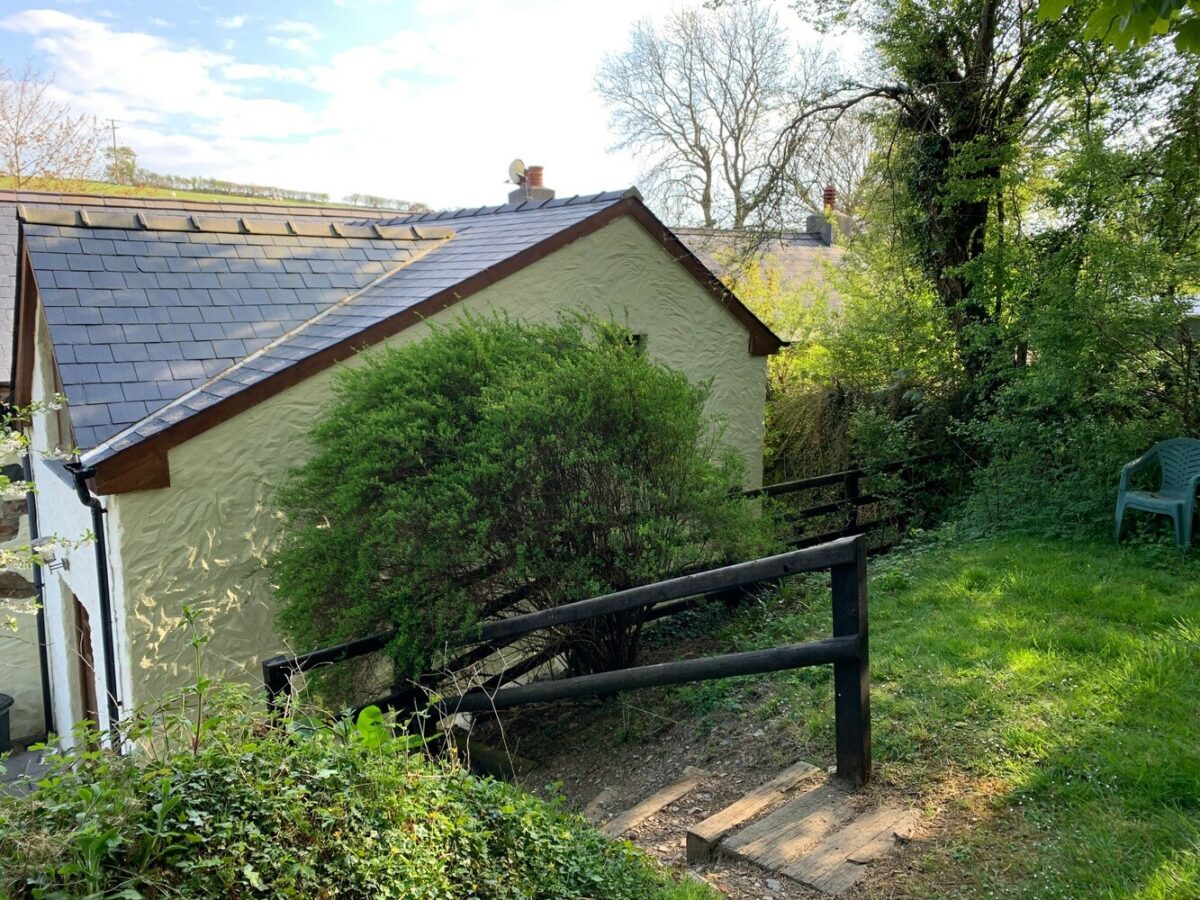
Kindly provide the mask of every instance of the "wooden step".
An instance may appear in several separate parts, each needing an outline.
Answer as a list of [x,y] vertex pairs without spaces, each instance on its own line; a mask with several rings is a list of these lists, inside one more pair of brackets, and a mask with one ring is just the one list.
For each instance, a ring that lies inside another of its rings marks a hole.
[[688,793],[700,784],[705,778],[709,777],[709,773],[694,767],[688,766],[679,780],[659,790],[628,810],[618,815],[599,829],[606,836],[612,838],[618,837],[648,819],[666,806]]
[[836,785],[827,783],[812,789],[729,837],[718,846],[722,853],[743,859],[771,871],[780,871],[819,845],[827,834],[853,818],[853,809],[844,790]]
[[917,813],[912,810],[886,805],[858,812],[843,786],[828,782],[808,790],[766,815],[714,844],[718,852],[741,859],[825,893],[836,895],[848,890],[866,874],[868,865],[892,850],[898,840],[911,838],[917,823]]
[[796,788],[821,770],[802,760],[785,770],[773,779],[748,793],[732,804],[690,828],[687,833],[686,843],[687,863],[693,865],[706,861],[711,858],[718,844],[735,829],[764,811],[776,806],[786,800]]
[[892,850],[898,839],[911,839],[917,820],[915,811],[889,807],[881,807],[861,815],[837,831],[829,835],[810,852],[779,871],[805,885],[829,894],[838,895],[849,889],[867,873],[867,865]]

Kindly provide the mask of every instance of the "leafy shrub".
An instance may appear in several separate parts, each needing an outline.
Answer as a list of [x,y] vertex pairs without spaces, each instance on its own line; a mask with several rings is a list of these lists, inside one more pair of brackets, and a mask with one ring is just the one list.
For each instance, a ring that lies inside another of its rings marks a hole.
[[[332,405],[311,433],[317,454],[291,478],[279,498],[287,520],[284,540],[273,564],[284,632],[305,648],[392,628],[398,632],[388,651],[398,681],[429,669],[444,642],[475,622],[513,607],[545,608],[659,579],[676,571],[755,554],[763,546],[765,530],[749,502],[729,496],[742,480],[742,462],[722,446],[720,427],[703,414],[707,390],[644,356],[625,328],[594,320],[568,319],[556,325],[528,325],[502,318],[467,318],[412,345],[373,354],[363,366],[340,373]],[[586,671],[627,664],[636,653],[640,617],[630,613],[563,633],[572,669]]]
[[[660,876],[633,846],[606,841],[580,818],[499,782],[475,778],[451,762],[410,751],[411,740],[396,739],[378,711],[366,710],[356,726],[293,722],[289,728],[256,715],[240,689],[225,687],[206,697],[208,713],[197,717],[200,724],[165,734],[160,728],[142,750],[122,757],[97,749],[55,754],[36,791],[23,797],[0,797],[0,896],[18,898],[218,898],[240,897],[439,898],[611,898],[615,900],[701,896]],[[99,735],[82,735],[95,746]]]

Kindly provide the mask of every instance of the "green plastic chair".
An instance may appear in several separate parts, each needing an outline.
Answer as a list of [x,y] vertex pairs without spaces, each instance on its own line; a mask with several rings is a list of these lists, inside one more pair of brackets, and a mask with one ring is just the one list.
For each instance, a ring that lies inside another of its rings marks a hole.
[[[1174,523],[1176,542],[1179,547],[1190,547],[1196,494],[1200,481],[1200,440],[1188,438],[1177,438],[1158,443],[1142,456],[1124,466],[1121,472],[1115,514],[1115,537],[1119,544],[1123,518],[1127,507],[1170,517]],[[1162,475],[1158,491],[1129,491],[1129,480],[1134,475],[1156,461],[1159,465]]]

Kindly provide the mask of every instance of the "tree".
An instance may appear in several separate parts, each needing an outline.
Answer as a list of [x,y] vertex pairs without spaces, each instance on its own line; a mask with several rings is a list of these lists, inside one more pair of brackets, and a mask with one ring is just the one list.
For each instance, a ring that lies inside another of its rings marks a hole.
[[1039,21],[1033,0],[847,0],[829,7],[819,23],[827,27],[853,20],[875,40],[883,70],[873,83],[848,81],[801,112],[789,127],[802,133],[869,103],[889,110],[880,123],[890,148],[888,177],[896,191],[895,225],[917,264],[931,281],[949,317],[965,371],[986,389],[987,377],[1003,350],[994,328],[1003,316],[1002,296],[990,288],[980,263],[990,243],[1001,234],[1005,213],[1004,179],[1029,146],[1054,134],[1047,126],[1066,94],[1076,85],[1076,29],[1070,21]]
[[377,209],[396,210],[416,213],[431,211],[427,204],[369,194],[353,193],[343,197],[344,202],[357,206],[362,206]]
[[132,148],[123,145],[115,147],[105,147],[104,154],[108,162],[105,168],[105,176],[109,183],[131,185],[135,184],[137,169],[137,157]]
[[[341,373],[332,405],[312,431],[317,454],[295,474],[279,497],[286,521],[283,542],[273,564],[283,630],[300,647],[316,646],[394,628],[398,635],[387,649],[399,683],[445,663],[438,650],[474,623],[513,609],[541,609],[645,583],[685,570],[749,556],[762,549],[763,525],[748,502],[729,494],[740,482],[740,460],[720,444],[720,432],[703,413],[706,391],[644,356],[626,329],[594,320],[568,320],[556,326],[470,318],[405,347],[372,354],[367,364]],[[577,672],[627,665],[637,651],[640,611],[564,629],[552,639]]]
[[[619,146],[632,149],[648,159],[647,193],[679,221],[697,221],[704,226],[742,228],[793,218],[813,183],[828,177],[810,144],[788,138],[799,134],[782,130],[799,104],[818,93],[834,73],[829,58],[817,51],[795,53],[771,6],[757,0],[705,10],[684,9],[670,15],[660,29],[647,20],[634,25],[627,50],[604,58],[596,77],[597,90],[611,111],[611,125],[620,136]],[[849,195],[851,185],[837,185]]]
[[96,118],[73,112],[68,104],[53,100],[50,79],[44,79],[28,63],[19,74],[0,65],[0,163],[19,189],[36,180],[83,180],[94,173],[103,141],[103,135]]

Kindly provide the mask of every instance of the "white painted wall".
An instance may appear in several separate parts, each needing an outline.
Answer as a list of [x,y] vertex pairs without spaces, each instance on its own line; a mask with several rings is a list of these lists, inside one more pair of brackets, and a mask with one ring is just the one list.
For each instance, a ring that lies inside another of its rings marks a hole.
[[[86,607],[91,624],[92,654],[96,669],[96,693],[102,729],[108,728],[102,636],[103,619],[100,615],[95,546],[91,542],[73,549],[59,549],[57,554],[63,565],[52,570],[43,567],[43,590],[54,723],[52,729],[69,745],[72,728],[82,715],[72,594]],[[57,465],[46,457],[47,452],[56,448],[61,440],[53,413],[34,413],[30,435],[40,535],[78,541],[92,530],[91,511],[81,503],[72,484],[52,469]],[[54,395],[52,356],[46,323],[40,312],[37,318],[32,396],[38,400]],[[120,663],[125,641],[119,640],[116,648],[118,659],[119,692],[122,699],[130,696],[129,668]],[[114,611],[119,618],[122,606],[114,600]]]

